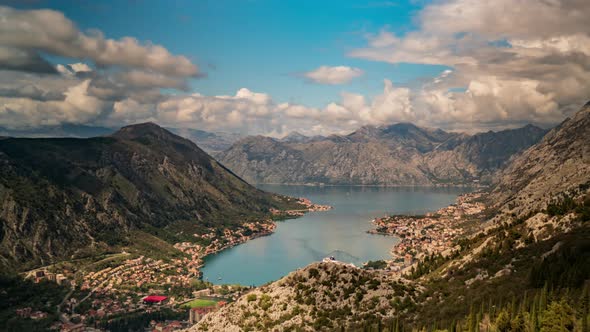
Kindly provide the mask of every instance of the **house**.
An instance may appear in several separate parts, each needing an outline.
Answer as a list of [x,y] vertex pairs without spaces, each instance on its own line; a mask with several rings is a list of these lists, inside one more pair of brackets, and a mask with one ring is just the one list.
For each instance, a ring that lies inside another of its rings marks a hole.
[[218,306],[209,306],[205,307],[191,308],[190,312],[189,313],[189,320],[190,324],[195,324],[199,322],[205,315],[216,310]]

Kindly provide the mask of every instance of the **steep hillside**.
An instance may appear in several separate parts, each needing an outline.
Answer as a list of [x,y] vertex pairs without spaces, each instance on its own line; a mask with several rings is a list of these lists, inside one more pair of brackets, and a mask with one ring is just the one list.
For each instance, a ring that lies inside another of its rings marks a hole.
[[551,131],[537,144],[518,157],[500,174],[490,199],[506,212],[513,213],[521,216],[533,211],[544,209],[557,195],[561,195],[573,190],[577,190],[580,185],[584,185],[590,181],[590,103],[587,103],[573,118],[567,119]]
[[307,138],[296,133],[279,140],[261,136],[249,137],[237,142],[228,150],[217,155],[220,161],[246,180],[253,183],[301,183],[350,184],[392,185],[472,184],[474,180],[489,182],[491,175],[511,157],[537,142],[545,134],[545,130],[530,125],[519,129],[483,133],[472,136],[446,132],[439,129],[421,128],[406,122],[384,127],[365,126],[346,136],[333,135],[326,137]]
[[40,264],[76,255],[81,256],[122,244],[133,244],[132,230],[139,230],[169,237],[181,237],[203,228],[214,228],[268,215],[269,208],[282,208],[282,198],[257,190],[226,169],[191,142],[150,123],[125,127],[111,136],[85,139],[62,138],[42,139],[7,138],[0,141],[0,264],[22,266]]
[[[58,137],[87,138],[110,135],[119,129],[115,128],[92,126],[68,124],[53,126],[46,126],[24,129],[11,129],[0,127],[0,136],[11,137],[43,138]],[[209,154],[214,154],[226,150],[234,143],[243,137],[242,135],[233,133],[211,132],[196,129],[182,128],[165,128],[173,133],[192,141]]]
[[399,311],[414,305],[413,299],[419,292],[402,281],[383,274],[329,262],[312,264],[303,269],[293,272],[287,276],[269,285],[261,287],[241,297],[238,301],[211,314],[188,331],[282,331],[287,330],[310,331],[330,331],[342,328],[352,329],[368,323],[390,320]]
[[[419,296],[417,310],[404,313],[401,318],[409,325],[417,328],[434,324],[451,329],[475,329],[476,325],[486,330],[490,328],[509,331],[523,329],[534,331],[550,325],[547,320],[558,305],[569,310],[561,313],[562,318],[570,320],[568,330],[588,330],[590,274],[590,104],[586,104],[576,115],[548,133],[542,140],[511,161],[501,174],[487,200],[496,205],[497,213],[491,220],[482,220],[482,230],[458,242],[456,254],[421,263],[417,270],[425,271],[417,280],[426,290]],[[545,331],[565,330],[549,328]]]
[[226,150],[232,146],[237,141],[243,137],[242,135],[234,133],[211,132],[195,129],[183,128],[165,128],[182,137],[189,139],[195,143],[206,152],[214,156],[216,154]]

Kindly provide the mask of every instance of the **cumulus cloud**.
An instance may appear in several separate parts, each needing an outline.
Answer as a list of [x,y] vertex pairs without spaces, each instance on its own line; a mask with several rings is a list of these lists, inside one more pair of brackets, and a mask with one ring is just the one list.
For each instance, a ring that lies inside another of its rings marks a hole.
[[[401,87],[394,87],[390,80],[385,80],[383,92],[370,100],[361,95],[349,93],[343,93],[339,101],[330,103],[321,108],[309,107],[304,105],[287,103],[277,103],[267,94],[253,92],[244,88],[239,90],[233,96],[204,96],[200,94],[171,97],[159,103],[149,112],[144,114],[144,118],[152,118],[165,125],[187,127],[194,127],[214,131],[238,131],[250,134],[263,134],[275,136],[281,136],[291,131],[298,131],[307,135],[326,135],[334,133],[347,133],[364,124],[372,124],[377,125],[400,121],[411,121],[423,119],[423,115],[417,113],[411,104],[409,89]],[[123,106],[129,109],[148,109],[129,102],[127,105],[120,104],[120,113],[125,113]]]
[[130,86],[142,88],[172,88],[182,90],[188,90],[188,83],[183,79],[168,76],[157,73],[137,70],[131,70],[129,71],[119,73],[118,79],[122,82]]
[[[549,1],[527,0],[501,0],[488,2],[472,0],[446,0],[426,6],[418,17],[420,28],[403,36],[398,36],[386,30],[367,36],[368,46],[349,52],[350,56],[369,60],[396,63],[405,62],[451,66],[452,71],[430,83],[419,91],[413,91],[413,104],[429,109],[433,125],[452,125],[483,128],[487,126],[506,126],[516,123],[529,122],[552,124],[557,122],[577,108],[589,98],[590,84],[590,31],[587,27],[587,18],[590,14],[590,2],[582,0],[555,0]],[[448,92],[460,87],[464,92]]]
[[56,73],[56,69],[47,61],[40,56],[35,52],[30,50],[26,50],[9,47],[0,46],[0,70],[8,70],[23,71],[39,73]]
[[[185,77],[198,75],[198,68],[183,56],[175,56],[168,52],[164,47],[147,43],[142,44],[134,38],[125,37],[118,40],[105,38],[99,30],[93,30],[85,33],[80,31],[72,21],[67,18],[60,12],[52,10],[18,10],[7,7],[0,7],[0,45],[27,52],[34,52],[41,51],[51,54],[73,58],[84,59],[90,59],[99,66],[125,66],[154,71],[165,75]],[[32,59],[39,55],[35,53],[27,55]]]
[[349,83],[353,79],[361,76],[365,73],[361,69],[352,67],[344,66],[336,66],[332,67],[328,66],[322,66],[310,72],[304,73],[304,77],[316,83],[323,84],[336,85]]
[[[419,29],[400,36],[386,30],[367,36],[367,47],[351,51],[349,56],[391,63],[407,62],[444,65],[450,68],[418,88],[398,86],[384,79],[382,91],[373,97],[344,91],[338,99],[320,108],[276,101],[269,94],[243,88],[230,95],[207,96],[197,93],[187,93],[186,79],[198,74],[198,69],[184,57],[172,55],[162,47],[140,42],[132,38],[108,39],[97,32],[82,32],[58,11],[21,11],[0,7],[0,82],[0,126],[15,128],[70,123],[81,123],[111,126],[147,121],[154,121],[167,126],[282,136],[292,130],[311,135],[351,132],[363,125],[381,125],[402,122],[466,131],[501,129],[532,123],[554,125],[586,101],[590,87],[590,34],[583,19],[590,16],[588,1],[502,0],[487,3],[467,0],[443,0],[425,7],[418,17]],[[344,84],[364,74],[359,68],[323,66],[304,74],[307,79],[322,84]],[[38,51],[77,59],[72,63],[53,66],[40,56]],[[164,93],[161,89],[176,89],[178,94]]]
[[105,104],[99,99],[88,94],[88,88],[91,80],[86,80],[67,89],[64,93],[64,100],[38,100],[22,97],[0,97],[0,123],[4,126],[10,128],[35,127],[47,125],[55,125],[63,123],[85,123],[94,119],[103,112]]

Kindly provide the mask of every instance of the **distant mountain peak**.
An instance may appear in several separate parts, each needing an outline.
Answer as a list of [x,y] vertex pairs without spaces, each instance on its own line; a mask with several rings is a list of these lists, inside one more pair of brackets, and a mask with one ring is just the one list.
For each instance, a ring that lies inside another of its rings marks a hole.
[[131,140],[137,139],[141,137],[150,136],[154,136],[159,138],[174,137],[179,137],[167,130],[152,122],[146,122],[144,123],[134,124],[123,127],[111,135],[116,138]]
[[299,142],[303,142],[308,140],[310,138],[296,131],[293,131],[291,132],[282,138],[281,137],[280,141],[285,142],[295,142],[293,143]]

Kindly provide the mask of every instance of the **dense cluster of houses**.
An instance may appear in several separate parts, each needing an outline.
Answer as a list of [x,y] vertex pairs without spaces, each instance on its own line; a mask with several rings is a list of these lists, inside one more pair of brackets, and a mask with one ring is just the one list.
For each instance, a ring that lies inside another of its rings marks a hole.
[[455,204],[452,204],[433,213],[429,213],[423,216],[413,216],[397,215],[373,219],[375,227],[370,233],[395,235],[400,238],[400,242],[394,246],[391,252],[393,257],[389,269],[395,272],[405,273],[421,259],[428,255],[440,254],[444,256],[451,253],[454,245],[454,240],[462,233],[461,222],[465,217],[482,213],[485,209],[485,204],[476,201],[481,197],[481,193],[472,193],[459,196]]
[[[112,316],[127,313],[158,310],[158,306],[175,306],[180,303],[172,296],[153,303],[149,294],[165,294],[167,290],[177,287],[188,287],[199,277],[204,257],[245,242],[256,237],[268,235],[275,231],[276,225],[271,219],[262,221],[243,223],[233,229],[227,228],[223,230],[221,237],[218,231],[213,231],[203,234],[193,234],[200,244],[189,242],[176,243],[174,247],[184,253],[185,257],[175,258],[165,261],[142,256],[124,260],[119,265],[106,267],[100,270],[81,274],[61,268],[60,273],[49,272],[47,268],[30,271],[27,276],[37,282],[48,280],[64,286],[89,292],[84,299],[65,298],[61,314],[65,321],[54,324],[56,329],[74,330],[86,328],[83,323],[91,319],[95,321]],[[300,198],[296,201],[304,206],[301,210],[279,211],[274,209],[273,214],[282,214],[292,216],[298,216],[308,211],[324,211],[332,208],[328,206],[314,204],[306,198]],[[186,326],[186,321],[167,321],[165,322],[151,322],[150,331],[173,331]],[[191,309],[188,321],[199,321],[205,314],[218,308],[219,304],[215,306]],[[31,308],[20,308],[17,312],[18,316],[36,319],[47,317],[47,313],[33,312]],[[192,293],[195,298],[210,295],[210,289],[206,289]],[[230,299],[235,298],[241,291],[236,291],[226,297]],[[75,310],[86,300],[85,310]],[[55,265],[51,270],[60,270]]]

